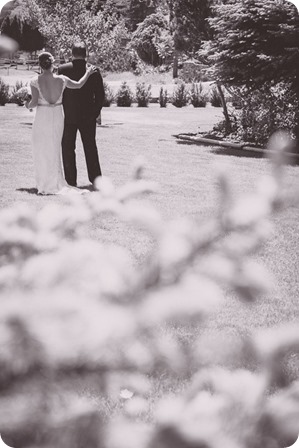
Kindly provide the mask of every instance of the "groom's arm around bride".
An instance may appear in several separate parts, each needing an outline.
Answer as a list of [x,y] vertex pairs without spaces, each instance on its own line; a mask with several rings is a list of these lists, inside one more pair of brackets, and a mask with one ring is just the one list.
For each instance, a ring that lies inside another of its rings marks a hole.
[[[104,100],[104,90],[102,77],[99,70],[92,74],[86,83],[82,88],[77,90],[65,89],[63,97],[63,104],[65,117],[64,130],[62,141],[62,149],[64,170],[67,183],[76,187],[77,183],[76,152],[76,138],[77,132],[79,129],[83,145],[89,180],[92,184],[97,176],[101,176],[101,171],[96,142],[96,119],[100,114]],[[72,51],[72,61],[66,64],[61,65],[58,69],[58,73],[66,76],[76,81],[80,79],[86,71],[86,58],[87,52],[84,44],[78,43],[73,46]]]

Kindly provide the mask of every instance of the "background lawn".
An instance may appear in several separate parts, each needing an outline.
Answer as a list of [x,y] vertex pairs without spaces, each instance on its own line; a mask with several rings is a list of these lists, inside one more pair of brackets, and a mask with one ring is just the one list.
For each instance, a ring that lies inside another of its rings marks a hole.
[[[194,132],[209,129],[221,116],[221,110],[210,106],[204,109],[195,109],[191,106],[178,109],[169,104],[166,109],[162,109],[156,104],[152,104],[147,108],[139,108],[135,105],[130,108],[119,108],[114,105],[109,108],[104,108],[102,114],[102,125],[97,128],[97,139],[103,174],[110,177],[116,185],[121,185],[129,180],[134,160],[139,156],[143,156],[146,160],[145,178],[158,182],[161,189],[148,200],[158,208],[166,220],[184,217],[203,222],[216,213],[218,196],[215,175],[215,166],[219,164],[227,164],[235,190],[236,195],[250,193],[254,188],[256,181],[270,170],[270,164],[266,159],[232,156],[223,149],[179,143],[172,135],[182,132]],[[298,255],[299,251],[298,224],[298,209],[290,208],[286,213],[275,218],[275,231],[271,236],[269,245],[260,253],[259,260],[265,264],[276,279],[276,283],[270,295],[251,307],[246,307],[229,296],[226,305],[210,323],[211,328],[228,333],[245,332],[255,327],[271,326],[280,322],[297,320],[299,316],[299,308]],[[0,177],[1,186],[0,203],[2,207],[25,201],[39,208],[50,202],[62,202],[64,198],[52,196],[36,196],[30,143],[31,127],[34,114],[21,107],[10,104],[0,108],[0,148],[1,154]],[[89,235],[106,243],[116,243],[127,247],[137,263],[142,262],[150,242],[144,235],[111,218],[105,220],[91,223],[88,229]],[[88,184],[81,143],[78,138],[78,179],[80,187]],[[298,166],[287,166],[286,171],[286,183],[294,188],[298,186]]]
[[[158,192],[147,199],[168,220],[185,217],[201,224],[217,213],[218,196],[215,169],[218,164],[226,165],[233,183],[236,196],[250,193],[261,176],[270,172],[270,165],[267,159],[246,157],[241,153],[230,155],[230,151],[216,147],[199,146],[178,141],[173,135],[184,132],[206,131],[223,116],[220,109],[209,106],[204,109],[195,109],[191,106],[178,109],[169,104],[166,109],[151,103],[148,108],[138,108],[135,104],[130,108],[120,108],[113,105],[102,110],[102,125],[97,128],[97,140],[103,174],[110,177],[116,185],[122,185],[129,180],[136,157],[141,156],[146,160],[145,178],[158,182],[160,188]],[[231,347],[230,338],[240,338],[257,328],[269,327],[285,322],[299,321],[299,293],[298,268],[299,262],[298,209],[290,208],[286,213],[275,217],[275,228],[268,245],[257,255],[257,261],[263,262],[276,280],[272,291],[251,306],[245,306],[228,292],[225,305],[205,323],[205,327],[198,327],[203,351],[209,358],[212,350],[214,360],[221,362],[223,358],[223,345],[219,348],[217,338],[227,342],[224,346]],[[0,207],[4,208],[23,201],[39,209],[50,202],[61,203],[67,199],[57,196],[40,196],[36,195],[30,140],[34,113],[12,103],[0,108]],[[104,244],[117,244],[128,248],[135,263],[143,263],[152,241],[141,232],[113,218],[92,221],[86,230],[89,237],[99,240]],[[103,414],[110,417],[119,411],[119,403],[100,395],[91,378],[72,385],[80,394],[92,399]],[[153,389],[150,398],[152,405],[163,395],[169,393],[178,393],[186,385],[181,381],[160,377],[152,379]],[[78,138],[78,184],[85,187],[88,183],[82,145]],[[285,182],[293,189],[298,188],[299,166],[287,166]],[[191,345],[195,334],[176,327],[165,329],[169,333],[176,332]],[[293,359],[292,370],[294,376],[299,376],[298,365]],[[147,418],[151,418],[151,410]]]

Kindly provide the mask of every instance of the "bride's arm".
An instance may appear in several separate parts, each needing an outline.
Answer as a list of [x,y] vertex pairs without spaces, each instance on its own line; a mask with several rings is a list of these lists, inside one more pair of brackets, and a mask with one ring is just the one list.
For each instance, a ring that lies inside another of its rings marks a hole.
[[97,69],[97,68],[93,66],[89,66],[86,71],[83,77],[78,81],[71,80],[71,79],[66,76],[63,76],[66,81],[66,87],[72,89],[78,89],[82,87],[86,82],[90,75],[94,73]]
[[25,102],[25,106],[27,109],[31,109],[37,106],[38,103],[39,93],[37,88],[31,85],[31,96],[32,96],[31,100],[29,100]]

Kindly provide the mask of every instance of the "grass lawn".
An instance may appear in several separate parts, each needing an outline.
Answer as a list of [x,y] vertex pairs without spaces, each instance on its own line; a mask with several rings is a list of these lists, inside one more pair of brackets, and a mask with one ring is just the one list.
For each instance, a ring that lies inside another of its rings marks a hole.
[[[114,105],[102,110],[102,125],[97,128],[97,140],[103,174],[110,177],[117,186],[129,181],[133,163],[137,156],[143,156],[146,160],[145,178],[158,182],[161,190],[148,199],[167,220],[185,217],[199,223],[204,222],[216,213],[218,197],[214,166],[222,164],[228,167],[237,195],[250,193],[259,178],[270,171],[270,165],[267,159],[244,157],[241,152],[231,156],[229,150],[183,143],[175,139],[173,135],[182,132],[206,131],[222,117],[222,110],[209,106],[204,109],[195,109],[191,106],[179,109],[170,105],[165,109],[161,109],[158,104],[150,104],[149,108],[139,108],[135,105],[130,108],[119,108]],[[299,291],[298,268],[299,262],[298,209],[292,208],[275,218],[275,230],[267,246],[261,250],[257,260],[266,265],[276,282],[271,292],[251,306],[246,306],[228,294],[223,308],[207,322],[205,328],[198,328],[198,332],[202,334],[201,343],[204,349],[217,335],[230,346],[229,338],[245,334],[256,329],[299,320]],[[40,196],[36,194],[30,141],[33,116],[26,108],[10,104],[0,108],[0,207],[5,208],[20,202],[39,208],[52,202],[63,203],[64,198],[57,196]],[[86,230],[89,237],[99,240],[104,244],[116,244],[126,247],[137,264],[143,262],[151,241],[142,233],[112,218],[94,220]],[[96,379],[79,379],[71,383],[80,396],[84,396],[96,404],[100,412],[109,419],[119,412],[120,401],[99,394]],[[153,386],[149,399],[150,409],[147,418],[151,419],[151,413],[157,400],[166,394],[176,394],[185,388],[185,382],[162,377],[150,379]],[[81,187],[88,184],[82,145],[78,138],[77,158],[78,162],[78,182]],[[299,166],[287,166],[286,171],[286,182],[291,186],[298,184]],[[185,332],[179,336],[191,343],[195,336]],[[293,374],[298,377],[298,368],[293,364]],[[177,328],[170,328],[165,331],[182,331]],[[213,352],[216,359],[218,354]]]
[[[195,132],[199,129],[208,130],[221,116],[221,110],[210,106],[205,109],[195,109],[191,106],[179,109],[169,105],[166,109],[162,109],[156,104],[152,104],[147,108],[139,108],[135,105],[130,108],[119,108],[114,105],[102,111],[102,125],[97,128],[97,139],[103,173],[111,178],[116,185],[121,185],[129,179],[132,165],[136,156],[143,156],[147,161],[145,177],[159,183],[161,190],[150,199],[166,219],[185,217],[202,223],[216,212],[217,202],[217,189],[214,174],[215,164],[227,164],[237,195],[251,192],[257,180],[271,169],[267,159],[254,158],[231,155],[223,149],[179,143],[172,135],[182,132]],[[267,327],[287,321],[299,321],[299,291],[298,268],[299,262],[298,209],[290,208],[286,213],[275,218],[275,231],[270,240],[269,245],[262,250],[258,259],[265,264],[276,279],[276,283],[271,293],[249,309],[230,297],[227,301],[226,305],[210,323],[210,327],[218,331],[242,333],[257,327]],[[27,202],[39,208],[51,201],[62,202],[62,198],[53,196],[46,197],[36,196],[30,143],[31,127],[34,114],[24,108],[11,104],[0,108],[0,148],[1,154],[0,177],[1,188],[0,195],[0,204],[2,208],[18,202]],[[111,219],[104,222],[92,222],[88,229],[89,235],[106,243],[116,243],[127,247],[138,264],[143,261],[149,242],[143,235],[132,229],[128,230],[126,225]],[[88,184],[81,142],[78,142],[78,179],[81,186]],[[299,166],[287,166],[286,171],[286,182],[293,187],[298,184]]]

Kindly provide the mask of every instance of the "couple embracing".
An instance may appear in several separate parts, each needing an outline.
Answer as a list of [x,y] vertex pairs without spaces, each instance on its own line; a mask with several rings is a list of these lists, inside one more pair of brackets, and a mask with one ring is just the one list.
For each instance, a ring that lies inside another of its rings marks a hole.
[[39,62],[42,73],[30,81],[32,98],[24,104],[28,109],[37,108],[32,131],[32,140],[36,183],[39,194],[80,194],[88,191],[77,188],[77,175],[75,151],[77,130],[79,130],[83,144],[89,180],[91,184],[101,173],[96,143],[96,119],[100,113],[104,99],[104,92],[102,76],[96,68],[92,66],[86,67],[86,48],[84,44],[78,43],[73,46],[72,51],[73,61],[59,67],[57,75],[53,73],[54,65],[54,58],[50,53],[44,52],[39,55]]

